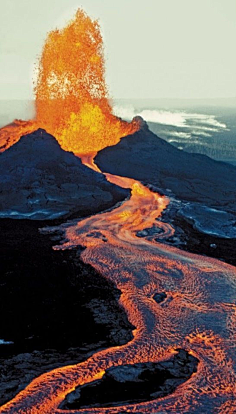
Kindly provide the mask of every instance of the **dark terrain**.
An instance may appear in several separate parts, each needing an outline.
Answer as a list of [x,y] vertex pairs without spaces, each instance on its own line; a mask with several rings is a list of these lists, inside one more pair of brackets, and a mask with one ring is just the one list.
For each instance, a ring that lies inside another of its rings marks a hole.
[[[133,327],[128,321],[125,313],[118,303],[120,293],[113,284],[80,259],[81,250],[54,251],[52,247],[60,242],[62,234],[47,235],[40,233],[38,229],[50,225],[60,224],[62,220],[46,221],[1,219],[0,261],[1,265],[0,282],[0,340],[8,342],[0,344],[0,405],[11,399],[37,376],[56,367],[78,363],[100,349],[124,344],[131,340]],[[223,163],[219,163],[203,155],[189,154],[179,150],[152,134],[144,122],[142,130],[124,139],[114,147],[106,148],[97,155],[97,162],[102,170],[138,179],[157,188],[168,189],[181,200],[199,201],[208,206],[236,213],[236,168]],[[172,360],[161,363],[117,367],[107,371],[102,380],[80,387],[67,396],[62,408],[68,409],[92,406],[105,406],[150,400],[170,393],[196,371],[198,361],[183,350],[179,350]],[[41,175],[37,185],[38,193],[32,195],[33,181],[28,182],[28,195],[23,187],[18,189],[16,200],[18,207],[23,206],[27,214],[36,209],[41,215],[41,207],[57,213],[58,202],[52,199],[62,185],[60,212],[68,194],[72,195],[71,204],[68,208],[70,216],[79,217],[75,208],[80,201],[73,199],[74,189],[74,172],[78,170],[78,180],[90,185],[92,175],[99,187],[100,194],[93,185],[96,208],[87,195],[84,200],[86,207],[78,213],[82,216],[112,206],[116,201],[124,199],[129,193],[116,186],[112,187],[102,176],[86,170],[71,153],[63,153],[57,148],[60,161],[56,168],[57,175],[50,182],[48,173]],[[167,242],[190,252],[207,255],[235,265],[236,239],[222,238],[199,232],[188,221],[167,209],[161,219],[172,224],[177,232]],[[46,131],[38,131],[42,136],[31,137],[34,151],[29,154],[30,175],[26,170],[24,176],[28,180],[44,171],[44,166],[38,164],[32,156],[35,152],[35,143],[44,153],[43,137]],[[16,172],[21,178],[20,159],[16,168],[12,170],[10,191],[6,179],[3,200],[9,190],[9,207],[14,196],[12,188],[17,188]],[[20,141],[5,159],[6,163],[11,159],[16,160],[22,148]],[[157,292],[155,299],[158,304],[165,297],[163,292]],[[80,196],[88,191],[80,184]],[[108,197],[103,205],[104,191]],[[55,146],[54,137],[48,144]],[[46,201],[49,189],[51,197]],[[51,154],[46,165],[51,163]],[[133,376],[130,380],[130,371]]]
[[13,218],[41,220],[49,219],[66,218],[74,214],[78,218],[85,210],[87,214],[95,213],[114,206],[117,202],[122,201],[130,194],[129,190],[121,188],[107,181],[105,176],[83,165],[79,157],[75,156],[72,152],[64,151],[54,137],[41,128],[29,134],[21,137],[19,141],[4,152],[0,154],[0,218]]
[[[149,401],[159,398],[171,393],[181,384],[190,378],[193,373],[197,371],[198,359],[184,350],[178,349],[174,357],[168,360],[157,363],[148,362],[129,365],[124,365],[112,367],[108,369],[102,379],[77,387],[74,392],[67,395],[65,400],[61,405],[61,409],[78,409],[90,407],[104,407],[119,406],[119,405]],[[120,414],[126,412],[122,410]]]
[[[61,222],[18,220],[5,219],[0,221],[1,236],[0,249],[1,270],[0,283],[0,304],[2,317],[0,321],[1,339],[14,342],[12,344],[0,345],[0,404],[3,404],[12,398],[34,378],[45,372],[60,366],[79,363],[100,349],[123,344],[131,340],[133,327],[129,324],[125,313],[118,303],[120,292],[108,281],[90,266],[83,263],[79,257],[82,250],[53,251],[52,246],[58,243],[61,237],[59,233],[50,238],[38,232],[38,228],[48,225],[55,225]],[[196,369],[197,363],[196,358],[190,361],[187,354],[181,351],[180,362],[168,361],[161,364],[149,364],[141,367],[143,382],[142,393],[137,387],[137,378],[116,382],[108,372],[103,380],[85,386],[68,395],[62,407],[68,409],[95,406],[112,406],[126,403],[151,400],[173,392],[177,386],[188,379]],[[235,265],[236,240],[224,240],[199,233],[186,222],[175,219],[174,224],[183,249],[192,252],[215,257]],[[155,299],[158,303],[164,298],[159,298],[160,294]],[[99,314],[103,315],[100,323],[94,322],[99,320]],[[174,239],[167,242],[175,244]],[[184,367],[183,373],[180,367]]]
[[140,130],[133,134],[125,137],[116,145],[105,148],[99,152],[95,158],[95,162],[102,171],[139,180],[145,184],[151,184],[164,191],[168,189],[178,199],[183,201],[198,202],[209,207],[236,213],[236,168],[232,165],[214,160],[205,155],[188,153],[178,149],[157,136],[150,131],[145,121],[142,120],[142,126]]
[[232,239],[221,238],[210,235],[205,234],[193,228],[193,226],[182,219],[176,218],[174,221],[174,225],[177,235],[179,230],[181,231],[180,239],[181,243],[178,247],[189,252],[207,256],[223,261],[232,265],[236,267],[236,238]]
[[[66,251],[53,251],[52,247],[57,241],[50,240],[49,236],[40,234],[37,228],[50,224],[50,222],[2,219],[0,223],[1,234],[0,251],[1,272],[0,277],[0,330],[1,334],[0,339],[14,343],[0,345],[0,404],[7,402],[37,376],[56,367],[80,362],[99,349],[128,342],[132,337],[132,327],[129,323],[125,313],[118,303],[120,293],[112,283],[99,274],[90,266],[83,263],[79,257],[79,252],[74,250]],[[101,323],[94,322],[99,318],[100,312],[103,316]]]
[[[234,266],[236,266],[236,238],[228,238],[218,237],[214,235],[204,233],[195,228],[192,222],[179,215],[175,208],[170,205],[163,213],[161,219],[164,222],[170,223],[175,230],[174,235],[167,239],[162,240],[162,242],[178,247],[178,248],[189,252],[214,258],[225,262]],[[156,240],[159,241],[157,236]]]

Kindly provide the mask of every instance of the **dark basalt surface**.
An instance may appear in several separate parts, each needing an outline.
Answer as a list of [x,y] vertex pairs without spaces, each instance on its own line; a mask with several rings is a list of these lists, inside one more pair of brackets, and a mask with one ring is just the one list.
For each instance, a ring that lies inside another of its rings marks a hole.
[[[38,228],[50,223],[21,220],[15,220],[5,219],[0,221],[0,261],[1,265],[0,280],[0,339],[14,343],[0,345],[0,405],[11,399],[34,378],[43,373],[59,366],[77,363],[85,359],[99,349],[123,344],[131,340],[133,327],[129,323],[125,313],[118,303],[120,292],[114,285],[99,274],[90,266],[83,263],[79,257],[79,251],[53,251],[52,246],[57,242],[50,240],[48,235],[39,234]],[[99,322],[99,313],[104,317]]]
[[171,393],[181,384],[190,378],[193,373],[197,371],[198,359],[183,350],[178,350],[178,352],[172,359],[158,363],[152,363],[150,362],[112,367],[107,370],[102,379],[93,382],[76,388],[75,391],[68,395],[60,407],[63,409],[78,409],[92,407],[103,407],[116,406],[153,400],[164,396]]
[[146,184],[151,184],[164,190],[169,189],[179,200],[196,201],[204,205],[231,212],[236,212],[236,167],[223,162],[216,161],[204,155],[198,154],[191,154],[178,149],[157,136],[149,130],[147,125],[144,120],[140,130],[131,135],[122,138],[119,143],[113,146],[105,148],[99,152],[95,158],[96,163],[102,171],[139,180]]
[[32,133],[21,137],[19,141],[0,155],[0,218],[24,218],[37,220],[54,219],[61,217],[68,217],[74,214],[78,217],[83,211],[87,211],[87,215],[91,213],[95,213],[114,206],[118,201],[122,201],[129,196],[130,191],[108,182],[105,176],[93,170],[82,164],[81,160],[72,153],[62,149],[55,138],[42,129],[38,129]]
[[161,219],[164,222],[170,223],[175,230],[175,234],[167,239],[159,239],[156,237],[156,241],[173,245],[182,250],[214,258],[236,266],[236,238],[226,238],[204,233],[195,228],[192,223],[179,215],[175,207],[170,205],[163,213]]
[[159,293],[155,293],[153,297],[153,299],[157,302],[155,303],[160,303],[164,301],[167,297],[167,294],[164,292],[157,292]]
[[179,218],[175,218],[174,222],[174,226],[176,230],[176,234],[178,235],[180,242],[178,245],[179,248],[189,252],[204,255],[215,258],[230,264],[236,266],[236,239],[228,239],[205,234],[193,228],[193,226],[183,219]]

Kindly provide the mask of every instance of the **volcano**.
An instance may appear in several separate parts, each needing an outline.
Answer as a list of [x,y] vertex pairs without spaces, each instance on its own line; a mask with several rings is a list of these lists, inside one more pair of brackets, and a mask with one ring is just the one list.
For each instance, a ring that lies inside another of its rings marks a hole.
[[105,68],[103,48],[103,41],[98,21],[93,21],[83,10],[79,9],[74,17],[64,29],[51,31],[47,36],[40,59],[37,66],[38,75],[35,84],[35,118],[29,121],[17,120],[0,129],[0,152],[5,150],[18,141],[20,137],[40,128],[46,130],[56,138],[63,149],[78,154],[96,153],[100,149],[118,142],[122,136],[132,133],[139,128],[135,123],[129,123],[115,116],[114,117],[111,101],[108,96],[108,88],[105,81]]
[[170,195],[174,195],[181,200],[197,202],[217,209],[221,209],[231,212],[236,212],[236,168],[232,165],[222,162],[216,161],[204,155],[186,152],[178,149],[150,131],[145,121],[139,120],[140,130],[131,135],[125,137],[117,144],[106,148],[100,151],[95,158],[95,162],[101,170],[105,172],[139,180],[146,184],[151,184]]
[[130,191],[119,187],[108,182],[105,177],[82,164],[80,159],[73,154],[62,149],[55,138],[42,129],[38,129],[34,132],[24,136],[14,145],[0,155],[0,173],[1,177],[0,188],[0,217],[7,218],[52,219],[70,215],[74,213],[81,215],[87,215],[112,206],[129,195]]
[[[80,412],[81,408],[91,413],[207,413],[232,414],[236,412],[236,361],[234,344],[236,339],[236,270],[234,261],[236,240],[236,168],[201,155],[184,153],[150,132],[145,121],[138,117],[130,123],[114,116],[105,81],[103,46],[98,22],[91,19],[81,9],[64,29],[52,31],[47,37],[38,66],[38,78],[35,85],[35,119],[28,121],[16,120],[0,130],[0,197],[1,237],[0,312],[8,315],[0,321],[0,355],[2,388],[0,414],[52,414]],[[186,230],[198,236],[196,229],[202,232],[197,241],[199,250],[181,248],[176,218],[183,217],[196,226]],[[216,246],[224,243],[228,237],[227,253]],[[97,344],[83,343],[85,336]]]

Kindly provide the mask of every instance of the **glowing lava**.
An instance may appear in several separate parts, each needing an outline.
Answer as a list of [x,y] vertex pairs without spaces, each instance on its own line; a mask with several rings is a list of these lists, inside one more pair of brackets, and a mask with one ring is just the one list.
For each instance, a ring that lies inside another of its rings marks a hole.
[[99,25],[97,21],[92,21],[82,10],[78,10],[74,19],[62,30],[55,30],[49,33],[44,46],[38,69],[38,77],[35,87],[36,109],[36,118],[31,121],[16,121],[0,130],[0,150],[5,150],[19,140],[21,136],[38,128],[46,129],[48,133],[55,136],[63,149],[79,154],[85,154],[97,151],[107,146],[116,144],[122,137],[132,133],[138,129],[138,125],[134,122],[130,124],[112,115],[112,108],[108,98],[108,92],[105,80],[105,72],[103,48],[103,43]]
[[[174,231],[170,225],[156,220],[168,204],[168,200],[158,195],[134,180],[106,175],[109,180],[125,187],[132,188],[132,197],[114,210],[59,226],[65,233],[65,242],[55,249],[75,248],[82,245],[86,248],[81,255],[82,259],[115,283],[122,293],[120,302],[126,311],[130,322],[135,326],[134,337],[128,344],[103,350],[93,355],[87,360],[76,365],[59,368],[44,374],[33,381],[11,401],[0,408],[0,414],[54,414],[83,412],[87,413],[163,413],[182,414],[225,413],[232,414],[236,412],[236,354],[235,350],[236,330],[236,271],[234,267],[219,261],[187,253],[145,237],[137,237],[137,232],[155,226],[163,231],[159,238],[169,237]],[[19,121],[1,130],[0,141],[4,150],[18,140],[21,134],[40,127],[44,128],[56,137],[64,149],[87,155],[84,162],[91,165],[92,153],[108,145],[115,144],[122,136],[132,132],[137,128],[137,124],[129,125],[114,117],[108,100],[104,77],[104,65],[101,36],[97,22],[93,22],[79,10],[74,20],[63,30],[50,33],[45,44],[39,68],[39,76],[36,88],[36,120],[32,122]],[[63,411],[59,407],[65,396],[78,386],[102,377],[108,368],[119,365],[168,359],[177,347],[188,350],[200,360],[197,372],[185,383],[180,386],[170,395],[153,401],[116,407],[86,409],[73,411]],[[160,304],[156,303],[153,296],[159,292],[166,292],[166,300]],[[59,228],[51,228],[52,233]]]
[[[0,413],[9,414],[27,414],[98,413],[102,414],[137,413],[207,414],[211,413],[232,414],[236,412],[236,369],[235,346],[236,332],[235,323],[236,305],[235,301],[236,281],[236,271],[234,267],[213,259],[187,253],[153,240],[137,237],[137,232],[151,226],[162,227],[162,238],[169,237],[171,226],[160,221],[155,220],[168,205],[168,200],[151,191],[134,180],[109,175],[109,180],[132,188],[132,197],[114,210],[52,228],[45,228],[46,233],[64,229],[66,241],[55,249],[75,248],[82,245],[86,248],[81,255],[82,259],[115,283],[122,293],[120,303],[126,310],[129,320],[135,327],[133,339],[125,345],[102,350],[83,362],[73,366],[62,367],[38,377],[12,400],[0,409]],[[144,362],[155,362],[169,359],[177,347],[185,349],[198,358],[200,362],[196,373],[171,394],[156,400],[116,407],[79,409],[65,411],[59,408],[66,395],[71,392],[78,386],[102,377],[109,367]],[[166,298],[163,303],[156,303],[153,296],[158,292],[166,292]]]

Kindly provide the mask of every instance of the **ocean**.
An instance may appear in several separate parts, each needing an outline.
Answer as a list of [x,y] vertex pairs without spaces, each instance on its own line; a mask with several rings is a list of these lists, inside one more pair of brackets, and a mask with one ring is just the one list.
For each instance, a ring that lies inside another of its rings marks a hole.
[[[236,99],[226,100],[190,100],[159,100],[147,99],[143,100],[131,99],[119,99],[113,101],[114,113],[123,119],[130,120],[137,115],[142,116],[148,123],[150,130],[173,145],[184,151],[204,154],[214,159],[230,163],[236,166]],[[25,100],[0,100],[0,127],[12,122],[13,119],[31,119],[34,115],[34,108],[33,101]]]
[[173,145],[184,151],[204,154],[214,159],[231,163],[236,165],[236,100],[214,102],[216,101],[192,101],[156,100],[139,100],[134,101],[122,100],[116,100],[114,108],[115,114],[127,120],[131,120],[134,116],[139,115],[143,117],[148,123],[150,130]]

